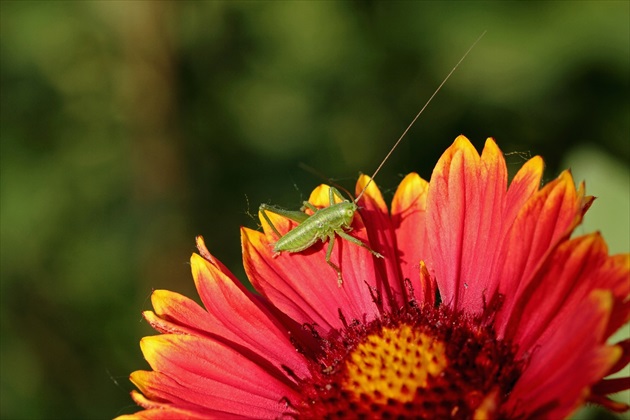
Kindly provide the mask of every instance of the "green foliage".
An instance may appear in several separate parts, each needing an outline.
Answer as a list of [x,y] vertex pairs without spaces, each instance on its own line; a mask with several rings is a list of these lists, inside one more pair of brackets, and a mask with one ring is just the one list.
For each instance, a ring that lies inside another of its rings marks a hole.
[[[462,132],[480,146],[487,135],[496,137],[502,150],[544,155],[548,165],[547,178],[554,177],[566,152],[584,143],[620,160],[627,181],[629,114],[630,5],[626,2],[102,2],[4,2],[0,2],[0,72],[1,359],[0,418],[107,418],[134,410],[129,394],[128,372],[145,366],[137,343],[141,335],[152,334],[140,317],[152,289],[167,288],[195,297],[187,262],[195,234],[203,234],[210,249],[241,278],[238,226],[258,224],[246,215],[264,201],[294,208],[319,181],[297,167],[301,161],[350,187],[359,171],[370,173],[454,63],[485,28],[487,35],[441,92],[376,180],[390,197],[402,174],[415,170],[427,178],[440,153]],[[523,162],[520,154],[509,157],[514,168]],[[594,206],[607,205],[603,195]]]

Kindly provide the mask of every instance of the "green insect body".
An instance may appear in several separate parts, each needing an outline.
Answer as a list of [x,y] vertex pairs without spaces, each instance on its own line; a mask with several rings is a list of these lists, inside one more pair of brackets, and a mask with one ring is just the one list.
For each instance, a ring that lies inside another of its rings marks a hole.
[[[314,245],[319,239],[323,242],[328,241],[326,256],[326,262],[337,272],[338,284],[341,287],[343,281],[340,267],[331,261],[331,256],[336,235],[354,244],[365,248],[375,256],[379,258],[385,258],[381,254],[371,249],[363,242],[347,233],[352,229],[351,225],[355,214],[358,209],[357,203],[369,185],[410,129],[442,87],[474,47],[484,35],[485,30],[470,47],[448,74],[398,139],[374,172],[367,183],[353,202],[344,198],[335,187],[330,187],[329,194],[329,206],[319,209],[307,201],[303,202],[302,211],[292,211],[269,205],[263,204],[258,208],[268,224],[278,237],[273,249],[275,258],[283,252],[294,253],[303,251]],[[299,224],[284,235],[281,235],[266,213],[271,212],[295,221]],[[305,213],[306,209],[312,210],[312,215]],[[339,198],[342,202],[335,202],[335,196]]]
[[[381,254],[373,250],[360,240],[346,233],[352,229],[351,225],[358,207],[355,202],[346,200],[335,187],[330,187],[329,192],[329,207],[318,209],[307,201],[303,202],[302,211],[291,211],[268,205],[262,204],[259,210],[269,225],[279,238],[273,247],[274,257],[283,252],[294,253],[308,249],[320,240],[324,242],[329,241],[326,254],[326,262],[337,272],[338,286],[342,285],[343,281],[340,267],[331,261],[331,256],[336,235],[354,244],[365,248],[376,257],[383,258]],[[298,223],[296,227],[282,236],[271,221],[266,213],[268,211],[286,217]],[[309,215],[303,211],[310,209],[314,214]],[[341,202],[335,202],[335,196],[341,198]]]

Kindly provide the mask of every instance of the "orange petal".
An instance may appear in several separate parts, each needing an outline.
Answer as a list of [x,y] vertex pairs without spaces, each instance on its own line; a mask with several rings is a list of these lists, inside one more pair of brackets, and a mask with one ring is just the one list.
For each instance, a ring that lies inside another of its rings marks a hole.
[[[308,201],[316,207],[320,208],[323,207],[328,207],[330,204],[330,196],[329,194],[330,186],[325,184],[321,184],[313,190],[310,196]],[[335,194],[333,194],[334,203],[338,203],[343,200]]]

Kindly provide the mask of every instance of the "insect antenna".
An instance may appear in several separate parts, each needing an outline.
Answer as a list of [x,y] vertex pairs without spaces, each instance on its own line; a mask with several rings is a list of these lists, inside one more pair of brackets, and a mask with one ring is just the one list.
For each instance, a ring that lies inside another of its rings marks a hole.
[[476,45],[486,33],[488,31],[484,31],[473,43],[464,54],[451,70],[426,102],[392,147],[372,175],[367,183],[354,200],[356,204],[385,163],[414,124],[443,86]]

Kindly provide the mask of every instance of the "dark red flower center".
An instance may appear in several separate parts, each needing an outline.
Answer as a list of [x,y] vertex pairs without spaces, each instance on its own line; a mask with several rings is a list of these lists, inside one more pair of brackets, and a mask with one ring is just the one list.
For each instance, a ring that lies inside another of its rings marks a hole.
[[438,308],[419,308],[411,303],[395,314],[389,314],[366,324],[356,322],[337,332],[334,337],[319,338],[325,351],[312,365],[312,377],[302,382],[304,400],[297,404],[291,404],[301,418],[471,418],[490,419],[501,415],[501,406],[521,372],[521,364],[514,362],[514,348],[508,343],[497,340],[491,327],[482,323],[480,319],[450,312],[442,306]]

